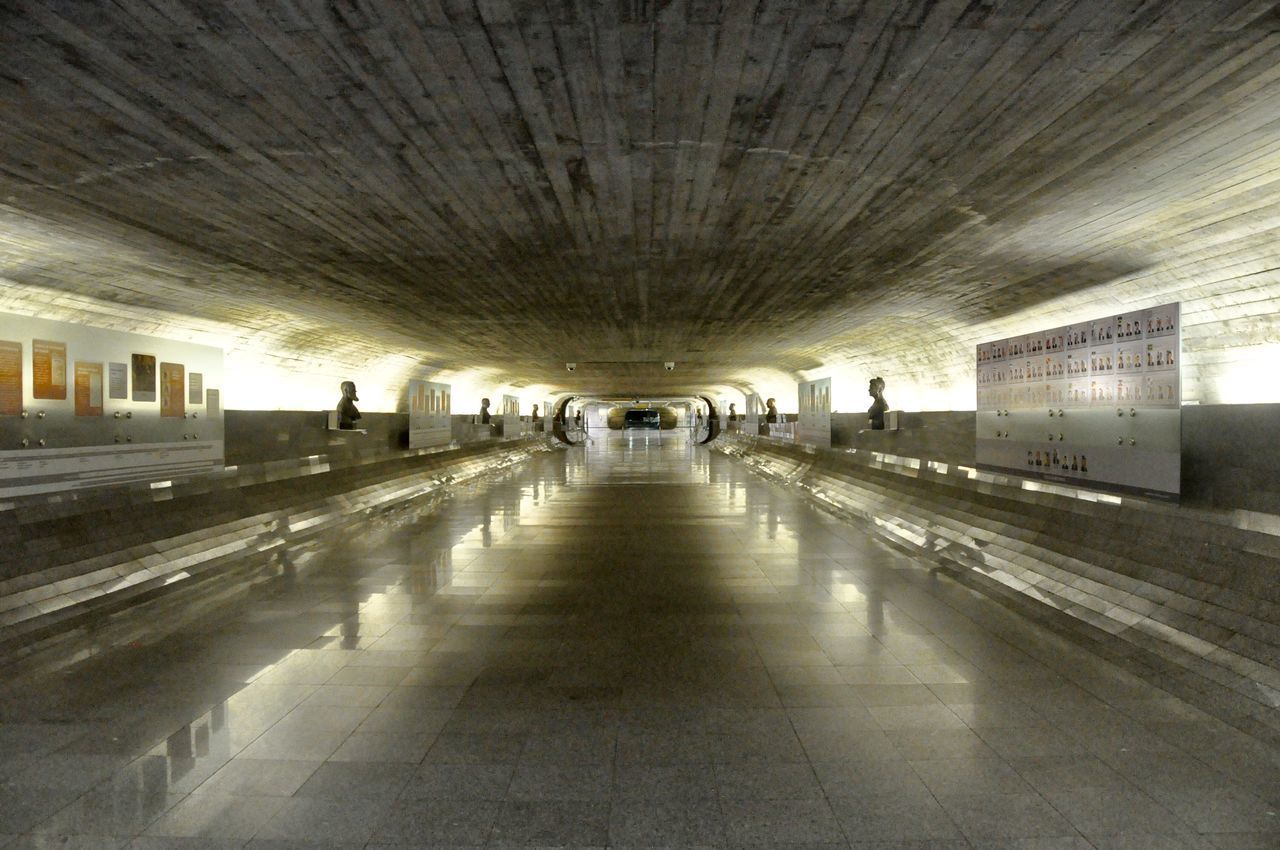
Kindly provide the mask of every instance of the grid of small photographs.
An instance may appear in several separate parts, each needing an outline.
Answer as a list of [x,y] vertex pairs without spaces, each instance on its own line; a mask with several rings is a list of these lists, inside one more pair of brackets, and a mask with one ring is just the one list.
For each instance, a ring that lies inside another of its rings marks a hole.
[[1144,407],[1177,407],[1179,403],[1179,304],[1171,304],[981,344],[977,348],[977,410],[1014,410],[1049,406],[1070,407],[1106,406],[1118,403]]

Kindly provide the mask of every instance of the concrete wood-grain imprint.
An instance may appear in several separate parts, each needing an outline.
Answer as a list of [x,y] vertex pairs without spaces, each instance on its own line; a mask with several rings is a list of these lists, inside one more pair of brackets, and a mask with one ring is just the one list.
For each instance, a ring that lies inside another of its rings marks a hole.
[[[793,374],[841,358],[942,387],[967,370],[969,344],[1036,318],[1038,305],[1157,303],[1177,297],[1187,306],[1188,397],[1217,401],[1212,382],[1248,344],[1275,336],[1280,12],[1260,0],[833,0],[538,2],[229,2],[122,0],[112,3],[18,2],[0,8],[0,275],[9,285],[0,307],[117,327],[146,328],[150,311],[168,311],[235,332],[246,347],[360,363],[401,352],[420,362],[488,367],[510,380],[584,391],[692,391],[749,368],[776,367]],[[582,364],[569,379],[563,361]]]

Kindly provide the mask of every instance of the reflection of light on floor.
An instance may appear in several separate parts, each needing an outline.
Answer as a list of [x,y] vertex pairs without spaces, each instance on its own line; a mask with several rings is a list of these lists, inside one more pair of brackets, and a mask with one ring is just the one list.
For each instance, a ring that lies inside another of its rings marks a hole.
[[865,604],[867,600],[866,594],[856,586],[848,583],[836,583],[830,588],[830,592],[833,598],[842,603],[860,603]]

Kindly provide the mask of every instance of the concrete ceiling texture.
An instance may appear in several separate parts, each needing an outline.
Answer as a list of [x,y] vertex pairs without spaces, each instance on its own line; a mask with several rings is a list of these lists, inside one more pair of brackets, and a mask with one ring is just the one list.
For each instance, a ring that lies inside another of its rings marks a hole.
[[866,373],[884,374],[921,406],[972,407],[972,346],[979,340],[1176,300],[1184,302],[1185,398],[1220,401],[1280,345],[1280,3],[1255,0],[265,0],[8,0],[0,15],[0,309],[219,342],[232,354],[256,353],[277,367],[393,384],[412,372],[483,375],[490,383],[548,391],[675,396],[728,386],[777,392],[771,381],[833,373],[862,393]]

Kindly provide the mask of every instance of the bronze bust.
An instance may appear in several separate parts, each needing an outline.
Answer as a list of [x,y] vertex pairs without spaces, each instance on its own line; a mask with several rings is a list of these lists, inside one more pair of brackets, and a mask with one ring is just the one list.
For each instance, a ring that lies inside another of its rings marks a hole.
[[880,377],[875,377],[870,381],[868,392],[873,399],[873,403],[868,410],[869,419],[872,430],[885,430],[885,420],[884,415],[889,406],[883,396],[886,382]]
[[342,396],[336,407],[338,418],[338,429],[343,430],[355,430],[355,423],[362,417],[354,403],[358,398],[355,384],[351,381],[345,381],[340,384]]

